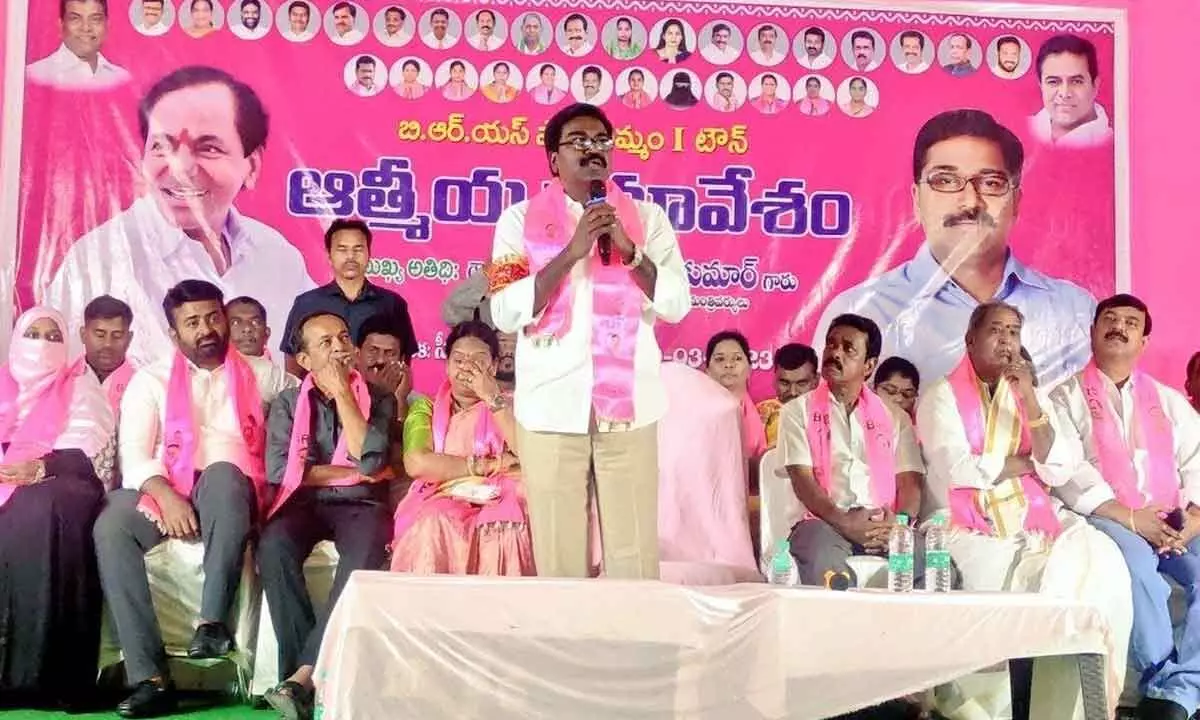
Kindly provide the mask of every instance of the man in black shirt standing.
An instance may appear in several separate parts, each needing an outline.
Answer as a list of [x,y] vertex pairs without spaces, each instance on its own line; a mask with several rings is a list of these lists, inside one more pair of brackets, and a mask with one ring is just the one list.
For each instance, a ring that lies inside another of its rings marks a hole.
[[326,312],[341,316],[346,322],[352,337],[356,337],[360,326],[365,320],[375,315],[383,315],[391,318],[403,335],[403,345],[410,355],[417,346],[414,330],[405,300],[394,292],[370,283],[365,276],[370,257],[372,236],[367,224],[360,220],[336,219],[325,232],[325,242],[335,280],[327,284],[306,292],[297,297],[289,314],[279,349],[287,356],[287,371],[301,378],[306,371],[296,363],[295,356],[299,349],[296,345],[296,327],[301,320],[316,313]]

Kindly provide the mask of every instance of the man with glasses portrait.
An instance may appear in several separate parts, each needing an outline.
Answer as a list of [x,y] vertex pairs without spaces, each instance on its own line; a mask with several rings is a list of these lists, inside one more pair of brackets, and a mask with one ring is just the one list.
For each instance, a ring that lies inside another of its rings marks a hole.
[[548,123],[543,136],[552,182],[537,195],[506,210],[497,223],[488,275],[492,318],[499,331],[517,334],[514,406],[518,423],[518,450],[525,483],[537,571],[542,576],[585,577],[589,574],[588,478],[594,472],[605,574],[610,577],[654,579],[659,575],[657,519],[658,488],[657,423],[666,411],[666,396],[659,372],[662,354],[653,330],[658,319],[677,324],[690,310],[690,289],[677,238],[663,209],[651,203],[634,200],[610,181],[614,126],[599,108],[581,102],[562,109]]
[[944,112],[927,121],[917,135],[914,151],[912,196],[917,220],[925,234],[925,243],[910,261],[839,294],[827,306],[813,336],[823,338],[832,319],[845,312],[863,315],[877,322],[884,333],[884,356],[897,355],[909,359],[918,369],[921,377],[932,381],[948,374],[964,353],[963,331],[975,306],[995,299],[1018,307],[1025,316],[1023,336],[1044,385],[1051,385],[1081,370],[1090,356],[1089,329],[1096,302],[1089,292],[1068,281],[1048,276],[1020,262],[1010,250],[1009,237],[1020,210],[1024,149],[1018,138],[986,112],[965,109]]

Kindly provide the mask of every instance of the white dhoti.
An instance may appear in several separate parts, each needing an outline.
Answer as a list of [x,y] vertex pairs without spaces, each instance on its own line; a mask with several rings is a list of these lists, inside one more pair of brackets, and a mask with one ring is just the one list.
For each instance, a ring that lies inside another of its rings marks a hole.
[[[958,529],[951,531],[947,545],[962,577],[964,591],[1035,592],[1096,606],[1107,623],[1106,686],[1110,716],[1114,715],[1124,682],[1129,638],[1134,618],[1128,569],[1117,545],[1074,513],[1060,512],[1064,532],[1051,544],[1036,536],[1019,535],[1003,539]],[[1012,717],[1007,668],[983,672],[941,688],[935,694],[938,710],[950,720],[1006,720]],[[1040,667],[1034,681],[1034,707],[1042,694],[1067,692],[1076,695],[1074,719],[1083,720],[1083,708],[1077,673],[1044,672]]]

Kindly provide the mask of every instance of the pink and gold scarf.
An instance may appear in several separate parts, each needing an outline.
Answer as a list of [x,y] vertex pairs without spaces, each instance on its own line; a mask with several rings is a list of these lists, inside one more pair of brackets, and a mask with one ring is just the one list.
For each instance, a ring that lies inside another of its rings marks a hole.
[[[1015,453],[1026,454],[1030,452],[1031,444],[1026,411],[1020,397],[1015,394],[1005,379],[1000,381],[990,402],[985,409],[982,385],[968,356],[964,356],[957,368],[947,377],[973,453],[977,455],[996,453],[1006,457]],[[1035,474],[1025,474],[1015,482],[1015,496],[998,497],[995,492],[952,486],[949,495],[952,524],[984,534],[1006,536],[1015,532],[1015,528],[994,527],[988,519],[1002,516],[995,509],[996,504],[1016,502],[1023,505],[1024,519],[1022,527],[1026,532],[1041,533],[1051,538],[1058,537],[1061,527],[1046,489]],[[1007,437],[1016,440],[1016,446],[997,447],[997,437]],[[1016,407],[1007,411],[1002,406],[1010,401]],[[1000,427],[1009,422],[1013,427]]]

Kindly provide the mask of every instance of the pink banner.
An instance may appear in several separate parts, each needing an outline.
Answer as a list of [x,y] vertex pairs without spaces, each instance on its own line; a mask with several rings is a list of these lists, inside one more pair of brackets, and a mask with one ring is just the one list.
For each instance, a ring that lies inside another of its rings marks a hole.
[[[945,224],[957,212],[913,197],[930,187],[930,167],[914,178],[914,144],[921,126],[943,111],[978,107],[1019,137],[1025,160],[1001,216],[977,221],[1012,251],[996,291],[1026,311],[1028,344],[1046,380],[1080,367],[1092,301],[1113,291],[1119,266],[1113,126],[1127,114],[1114,106],[1114,23],[1011,15],[1010,6],[979,4],[975,15],[695,3],[684,13],[658,2],[429,4],[355,3],[213,2],[210,31],[206,0],[166,1],[156,22],[154,0],[110,5],[108,18],[93,18],[96,0],[71,0],[81,17],[60,22],[56,2],[31,8],[20,194],[18,290],[23,303],[43,294],[77,319],[90,296],[110,291],[135,307],[137,356],[151,357],[167,343],[161,291],[183,277],[203,277],[263,301],[277,334],[294,295],[330,278],[320,233],[332,217],[364,217],[376,230],[371,274],[409,299],[425,359],[437,357],[440,303],[451,287],[487,259],[494,222],[505,207],[535,192],[547,175],[539,130],[554,111],[574,99],[600,104],[617,128],[616,180],[634,195],[663,205],[679,233],[693,286],[694,311],[682,325],[660,330],[667,357],[698,364],[710,334],[734,326],[749,335],[755,368],[767,369],[778,344],[821,336],[831,311],[855,310],[873,317],[885,328],[885,351],[905,354],[933,376],[951,367],[973,298],[937,274],[948,240],[928,251],[925,236],[949,237]],[[190,223],[224,228],[229,254],[216,262],[178,229]],[[221,69],[236,81],[231,88],[209,71],[176,72],[192,64]],[[258,102],[270,117],[269,126],[254,122]],[[419,369],[423,386],[438,375]]]

